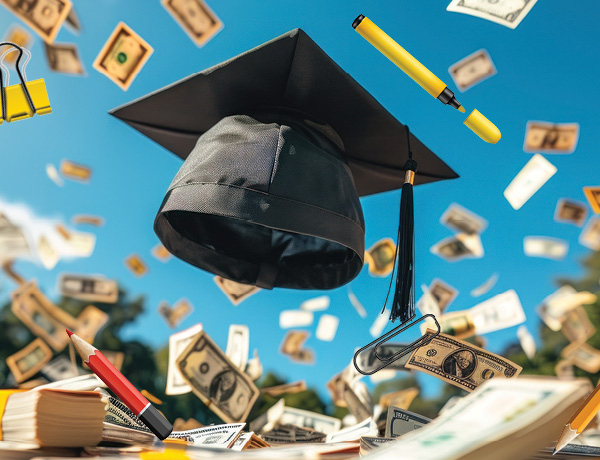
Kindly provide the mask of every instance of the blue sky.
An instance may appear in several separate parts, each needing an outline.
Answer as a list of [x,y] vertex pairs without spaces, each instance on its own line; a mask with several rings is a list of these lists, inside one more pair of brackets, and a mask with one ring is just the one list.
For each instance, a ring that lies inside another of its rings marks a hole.
[[[316,320],[307,343],[318,354],[315,366],[296,365],[277,352],[285,333],[278,324],[280,310],[297,308],[302,301],[324,293],[284,290],[263,291],[234,308],[213,282],[212,275],[173,259],[165,265],[151,257],[150,250],[158,241],[152,230],[153,219],[168,186],[181,164],[179,159],[107,114],[108,110],[238,54],[294,28],[303,28],[322,48],[462,177],[456,180],[417,187],[415,194],[417,287],[439,276],[461,292],[448,311],[468,308],[496,294],[515,288],[527,314],[527,325],[537,338],[536,305],[556,288],[552,281],[559,276],[579,276],[578,261],[590,251],[576,242],[581,228],[552,221],[556,202],[563,197],[585,201],[581,187],[600,184],[597,147],[600,143],[597,87],[600,68],[596,43],[599,38],[596,19],[600,9],[594,2],[569,2],[546,0],[538,2],[515,31],[481,19],[445,11],[448,0],[442,2],[333,0],[273,1],[210,0],[209,4],[224,22],[224,29],[203,48],[197,48],[157,0],[103,0],[94,2],[74,1],[83,29],[80,37],[62,29],[56,41],[77,43],[88,74],[82,78],[52,73],[46,64],[42,42],[36,37],[28,70],[29,79],[44,78],[54,113],[0,126],[0,197],[7,202],[27,204],[37,215],[68,220],[76,213],[97,214],[107,219],[104,227],[92,230],[97,236],[96,250],[91,258],[60,262],[51,272],[29,262],[19,262],[17,268],[26,278],[34,278],[52,298],[57,296],[56,279],[61,272],[101,273],[119,280],[132,295],[147,295],[147,312],[125,334],[162,347],[172,332],[156,312],[160,301],[176,302],[181,296],[190,299],[196,310],[178,327],[178,331],[199,322],[224,349],[230,323],[248,324],[251,330],[251,350],[256,348],[266,368],[294,380],[303,378],[328,398],[324,384],[336,372],[348,364],[354,349],[373,340],[367,331],[379,313],[389,280],[370,277],[366,268],[350,285],[369,313],[367,319],[360,319],[348,300],[346,286],[332,291],[329,313],[341,317],[336,340],[322,343],[315,338]],[[456,97],[468,109],[477,108],[499,127],[503,139],[496,145],[486,144],[461,124],[464,116],[433,99],[356,33],[350,23],[361,13],[370,18],[455,90],[447,67],[473,52],[485,47],[494,61],[498,74]],[[559,171],[518,211],[513,210],[501,193],[532,155],[522,150],[526,121],[579,122],[580,136],[576,151],[570,155],[544,155]],[[91,67],[96,55],[118,22],[123,20],[155,48],[152,56],[126,93]],[[454,201],[488,219],[489,226],[482,236],[486,254],[483,259],[449,263],[428,252],[431,245],[453,233],[438,222],[442,213]],[[363,199],[367,248],[382,237],[395,237],[400,192],[390,192]],[[523,253],[523,236],[544,235],[569,240],[571,250],[564,261],[527,258]],[[68,181],[63,189],[56,186],[45,175],[46,163],[59,164],[63,157],[94,168],[89,186]],[[139,280],[126,269],[122,260],[131,253],[141,253],[151,272]],[[490,350],[497,352],[516,339],[516,327],[487,335]],[[501,276],[491,292],[477,300],[468,293],[496,272]],[[420,374],[427,395],[434,395],[441,385],[432,377]],[[18,21],[4,9],[0,9],[0,33]],[[6,302],[14,285],[4,278],[0,297]]]

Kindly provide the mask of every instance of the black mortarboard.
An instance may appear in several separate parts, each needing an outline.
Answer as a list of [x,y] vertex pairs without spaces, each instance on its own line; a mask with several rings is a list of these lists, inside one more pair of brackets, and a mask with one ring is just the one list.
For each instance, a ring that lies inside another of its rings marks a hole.
[[[402,188],[404,181],[404,166],[408,158],[407,130],[363,88],[299,28],[238,56],[112,111],[114,115],[186,160],[170,186],[156,218],[154,229],[166,248],[176,256],[198,267],[232,280],[265,288],[330,289],[346,284],[360,272],[364,257],[364,220],[358,196]],[[414,136],[410,134],[410,146],[419,166],[416,184],[458,177],[449,167]]]

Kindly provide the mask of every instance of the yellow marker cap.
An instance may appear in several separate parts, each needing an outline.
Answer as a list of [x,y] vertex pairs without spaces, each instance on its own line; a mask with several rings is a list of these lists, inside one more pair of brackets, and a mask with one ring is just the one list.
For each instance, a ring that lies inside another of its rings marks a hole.
[[476,109],[474,109],[464,122],[465,125],[486,142],[494,144],[500,140],[501,136],[500,130],[490,121]]

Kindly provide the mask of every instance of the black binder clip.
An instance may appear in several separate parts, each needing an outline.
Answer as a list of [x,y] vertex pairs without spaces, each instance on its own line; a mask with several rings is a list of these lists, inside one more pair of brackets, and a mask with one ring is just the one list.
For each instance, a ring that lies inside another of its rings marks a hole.
[[[353,358],[353,363],[357,371],[364,375],[371,375],[386,367],[402,357],[431,342],[434,338],[438,336],[441,331],[440,326],[436,318],[433,314],[426,314],[418,319],[407,324],[408,322],[403,323],[372,342],[356,351]],[[426,337],[421,337],[399,351],[388,357],[382,357],[380,353],[379,347],[383,344],[399,334],[427,318],[431,317],[436,325],[437,331],[434,335]],[[357,363],[357,357],[363,352],[375,345],[374,352],[376,357],[382,364],[370,372],[366,372],[360,369]]]

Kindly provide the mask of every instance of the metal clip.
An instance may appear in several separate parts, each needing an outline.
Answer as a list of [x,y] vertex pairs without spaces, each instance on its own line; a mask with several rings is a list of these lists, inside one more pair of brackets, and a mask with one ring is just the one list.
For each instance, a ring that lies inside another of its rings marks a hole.
[[[23,48],[11,42],[1,42],[0,47],[5,45],[14,47],[18,50],[19,54],[16,60],[15,66],[25,98],[34,115],[37,112],[29,91],[27,87],[25,79],[22,74],[20,68],[20,63],[23,53]],[[4,83],[4,76],[2,71],[0,68],[0,91],[1,107],[2,111],[1,116],[1,120],[7,120],[7,108],[6,93]]]
[[[398,359],[428,343],[440,334],[441,328],[436,318],[433,314],[427,314],[408,324],[404,323],[400,325],[367,345],[361,348],[354,354],[353,363],[357,371],[364,375],[371,375],[388,366]],[[382,358],[379,353],[379,347],[392,338],[427,318],[431,317],[434,321],[437,327],[437,332],[429,337],[421,337],[391,356],[386,358]],[[375,344],[375,357],[384,364],[370,372],[365,372],[358,367],[357,362],[357,358],[359,354],[369,348]]]

